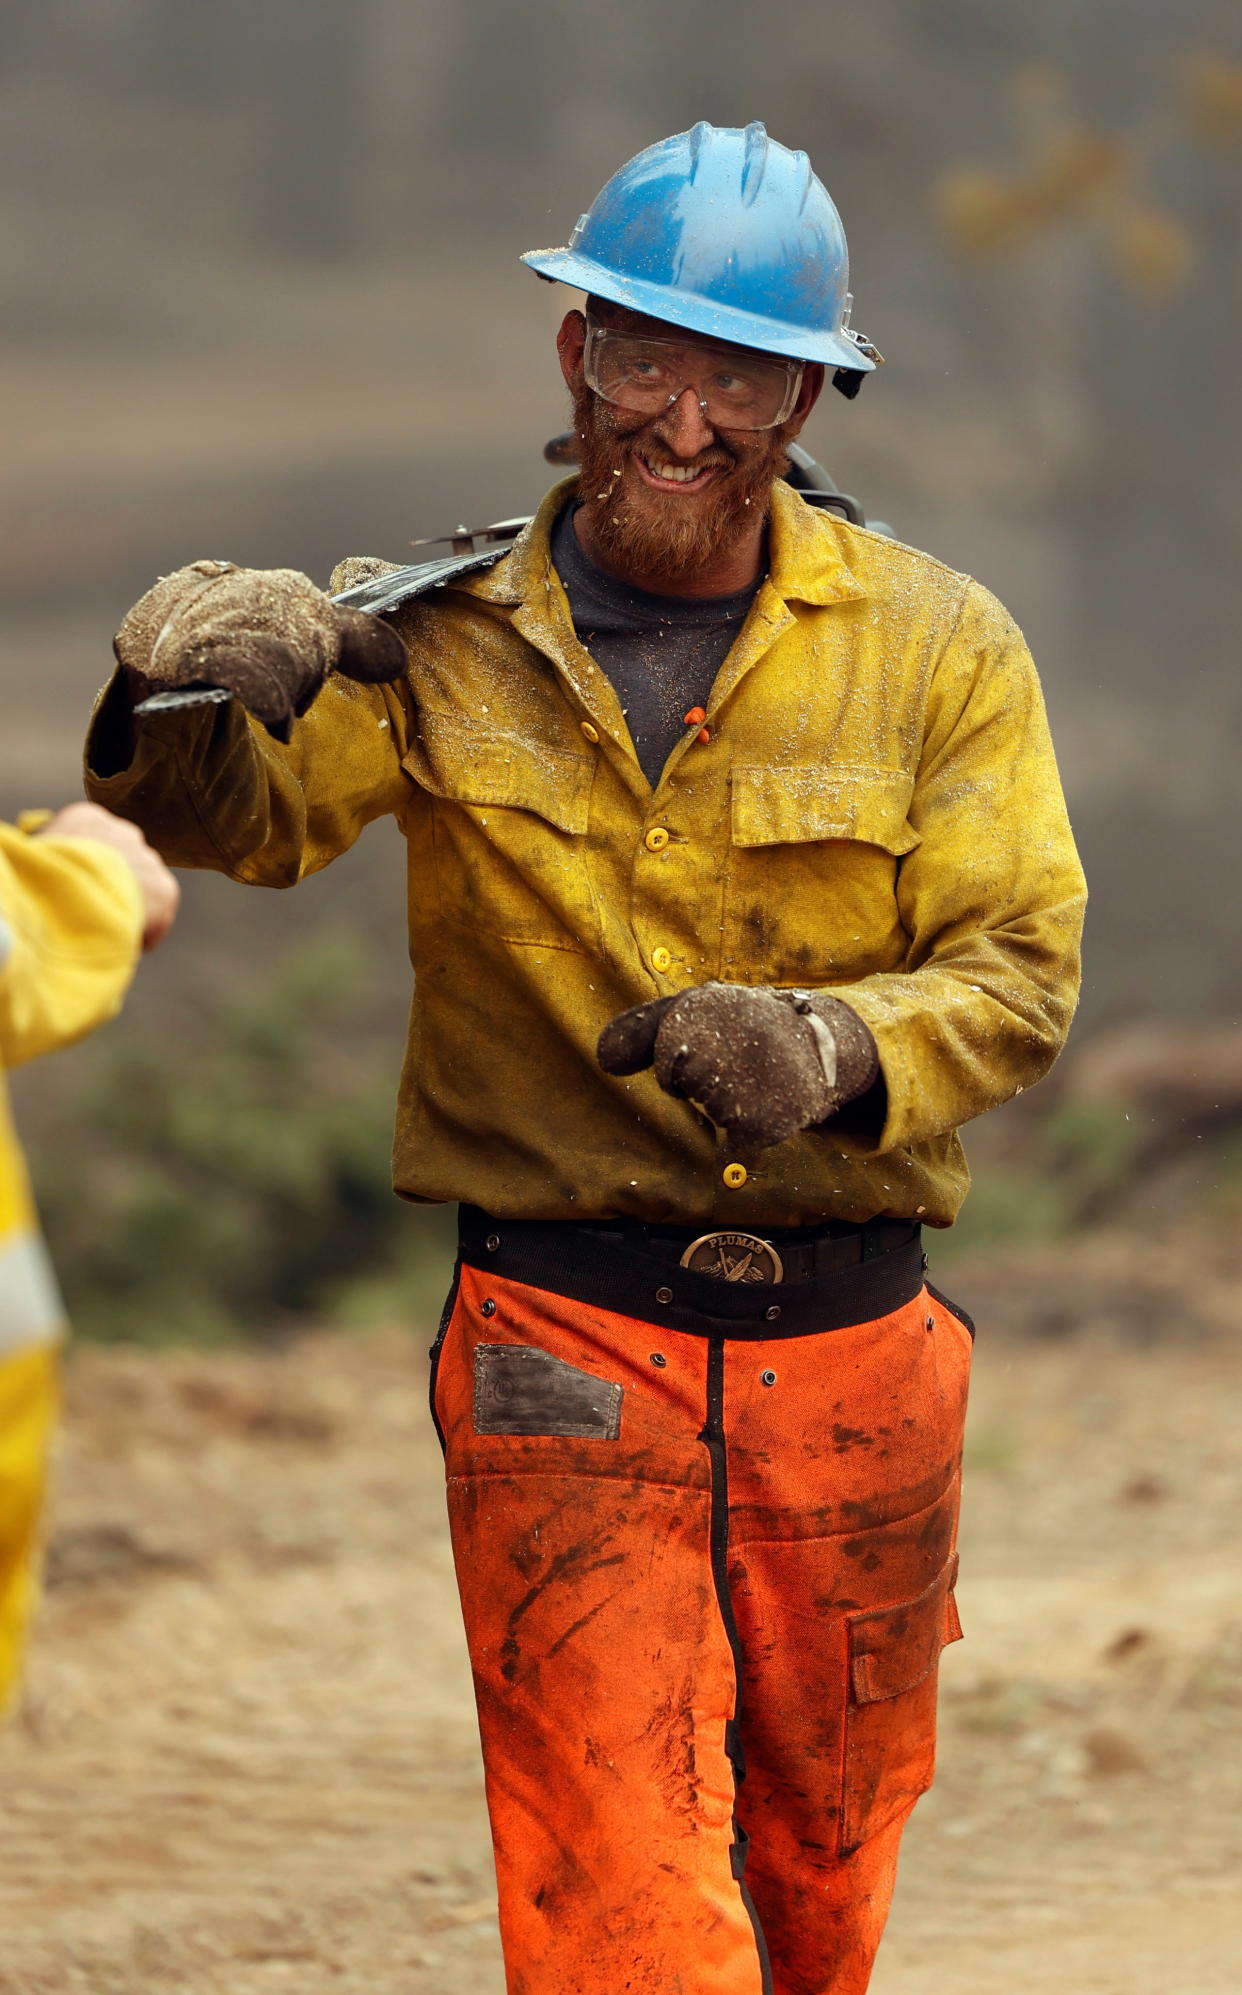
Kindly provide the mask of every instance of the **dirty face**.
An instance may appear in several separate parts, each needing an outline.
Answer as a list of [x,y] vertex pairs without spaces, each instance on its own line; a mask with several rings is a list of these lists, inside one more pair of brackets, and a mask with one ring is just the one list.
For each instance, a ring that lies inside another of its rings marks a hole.
[[[676,581],[692,575],[749,537],[757,541],[766,518],[772,485],[787,467],[786,446],[797,436],[822,387],[823,369],[807,365],[793,411],[783,423],[765,430],[712,427],[690,386],[663,413],[650,417],[610,404],[588,387],[582,366],[587,324],[581,312],[569,313],[557,338],[562,367],[571,392],[579,450],[582,515],[596,549],[617,571]],[[602,301],[591,300],[591,320],[620,331],[675,339],[725,361],[748,350],[711,341]]]

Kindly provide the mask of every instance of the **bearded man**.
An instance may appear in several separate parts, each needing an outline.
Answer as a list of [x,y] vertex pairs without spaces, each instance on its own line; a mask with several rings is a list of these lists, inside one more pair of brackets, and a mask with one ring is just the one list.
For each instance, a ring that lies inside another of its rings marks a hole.
[[[523,1995],[860,1994],[872,1971],[905,1818],[932,1776],[937,1657],[959,1631],[952,1588],[970,1326],[925,1280],[919,1228],[951,1224],[968,1184],[957,1126],[1035,1082],[1058,1052],[1074,1006],[1082,889],[1031,659],[1007,613],[974,581],[805,503],[779,474],[829,370],[849,393],[877,357],[848,327],[846,251],[837,212],[807,162],[762,131],[697,128],[644,151],[610,180],[566,247],[526,261],[589,295],[559,329],[559,358],[573,397],[582,471],[552,491],[513,545],[408,569],[347,565],[331,601],[302,577],[204,562],[162,581],[128,616],[89,745],[92,795],[136,819],[170,860],[280,887],[329,862],[374,818],[395,815],[407,840],[414,997],[395,1143],[395,1187],[406,1199],[460,1203],[461,1255],[432,1361],[432,1410],[446,1450],[452,1534],[478,1701],[509,1987]],[[204,682],[235,697],[195,707]]]

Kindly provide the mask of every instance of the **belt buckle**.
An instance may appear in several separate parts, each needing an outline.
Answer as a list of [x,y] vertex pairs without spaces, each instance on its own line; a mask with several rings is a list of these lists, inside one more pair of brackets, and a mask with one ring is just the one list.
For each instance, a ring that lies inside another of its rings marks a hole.
[[705,1234],[692,1242],[680,1256],[680,1266],[728,1282],[770,1284],[782,1283],[784,1273],[782,1261],[774,1246],[758,1236],[743,1231],[723,1230]]

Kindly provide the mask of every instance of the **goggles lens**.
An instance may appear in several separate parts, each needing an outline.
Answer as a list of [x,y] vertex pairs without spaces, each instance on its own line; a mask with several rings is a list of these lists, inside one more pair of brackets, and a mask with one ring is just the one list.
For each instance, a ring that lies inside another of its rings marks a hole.
[[803,373],[801,362],[754,357],[720,348],[625,333],[588,322],[584,359],[585,379],[593,391],[614,406],[653,417],[670,408],[689,387],[693,391],[709,423],[721,429],[760,430],[785,422],[796,404]]

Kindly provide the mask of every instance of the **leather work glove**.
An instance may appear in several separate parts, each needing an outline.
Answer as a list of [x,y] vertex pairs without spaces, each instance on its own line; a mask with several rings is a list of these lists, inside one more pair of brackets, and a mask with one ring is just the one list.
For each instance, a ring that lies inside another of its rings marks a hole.
[[127,614],[114,641],[115,656],[124,669],[135,704],[152,693],[208,685],[231,691],[280,742],[289,741],[293,720],[305,713],[331,670],[366,683],[388,682],[405,673],[405,646],[392,628],[375,616],[335,604],[303,574],[289,569],[256,570],[204,559],[161,579]]
[[762,1150],[826,1119],[869,1089],[879,1075],[878,1054],[870,1031],[847,1005],[829,996],[713,982],[634,1007],[611,1020],[600,1034],[596,1056],[605,1072],[621,1077],[652,1066],[660,1085],[671,1094],[699,1105],[736,1148]]

